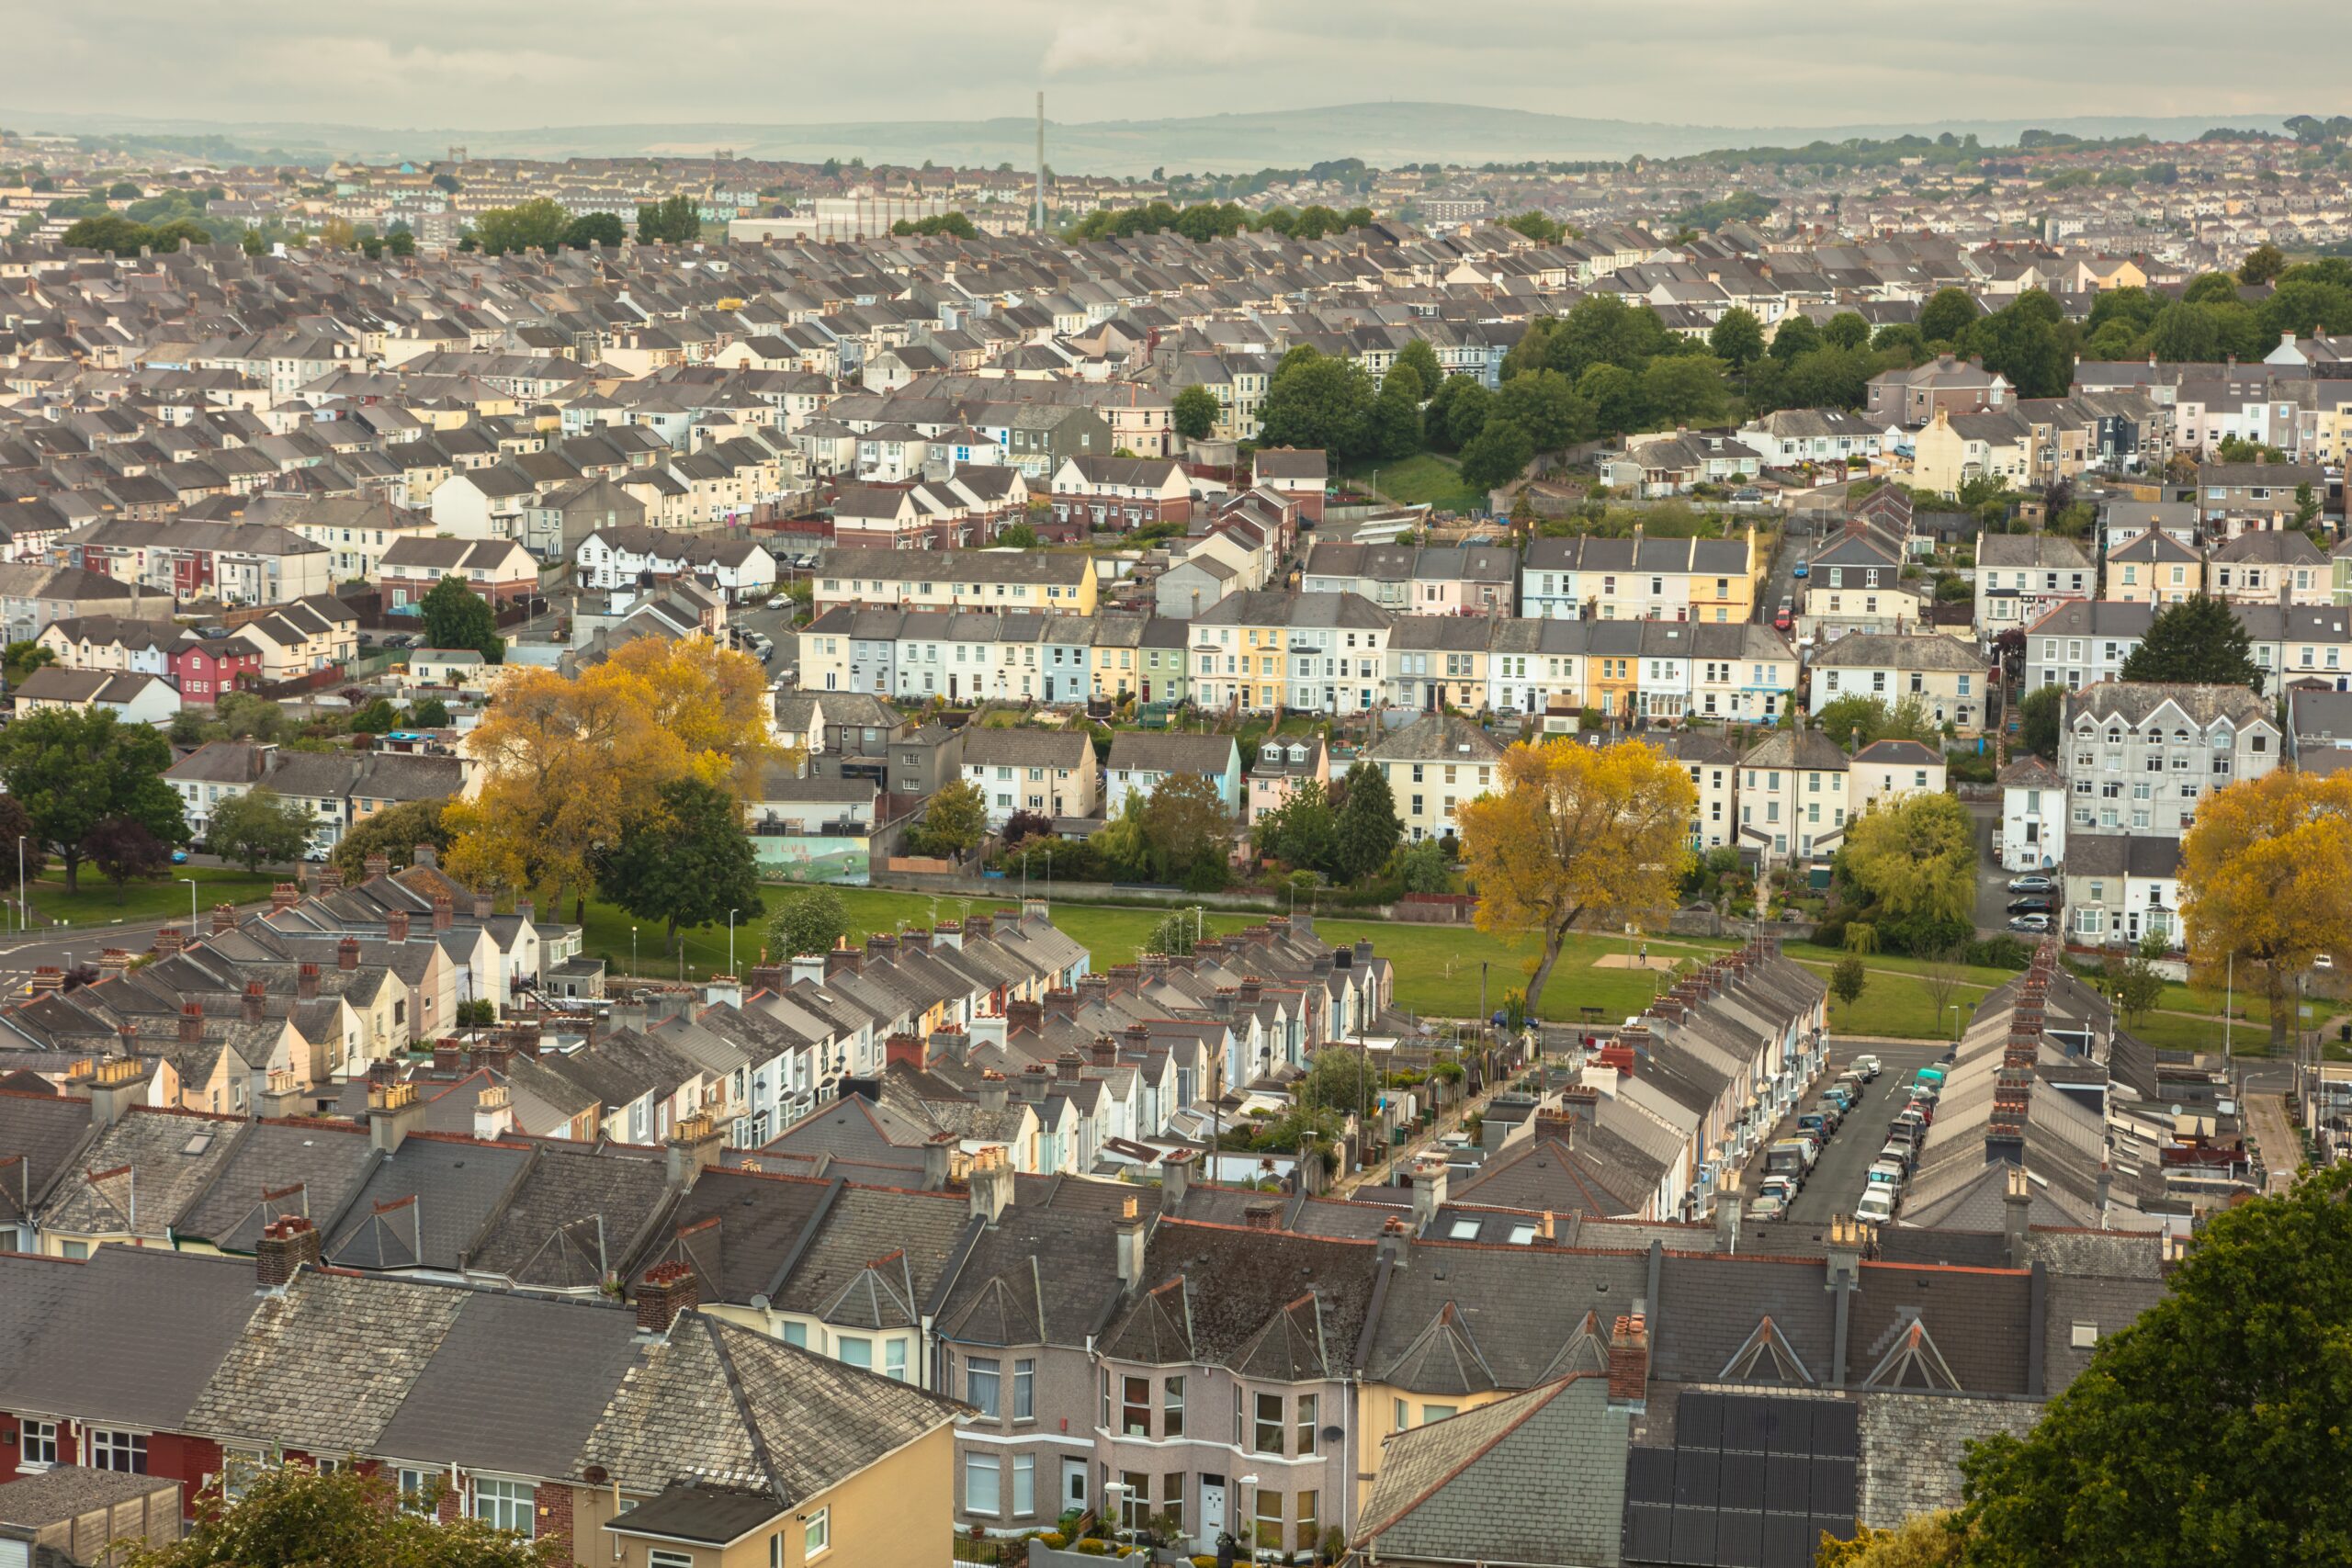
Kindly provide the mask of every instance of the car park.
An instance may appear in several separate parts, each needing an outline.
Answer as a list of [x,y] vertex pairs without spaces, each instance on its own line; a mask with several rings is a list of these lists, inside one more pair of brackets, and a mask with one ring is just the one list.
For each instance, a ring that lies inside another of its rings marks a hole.
[[2051,922],[2049,915],[2042,913],[2030,913],[2014,916],[2007,923],[2009,930],[2014,931],[2034,933],[2045,933],[2050,930]]
[[2013,894],[2038,893],[2049,893],[2055,890],[2056,885],[2052,877],[2037,874],[2031,874],[2012,878],[2007,885],[2007,891]]
[[1895,1206],[1892,1190],[1872,1186],[1855,1205],[1854,1215],[1856,1219],[1873,1224],[1886,1224],[1893,1219]]

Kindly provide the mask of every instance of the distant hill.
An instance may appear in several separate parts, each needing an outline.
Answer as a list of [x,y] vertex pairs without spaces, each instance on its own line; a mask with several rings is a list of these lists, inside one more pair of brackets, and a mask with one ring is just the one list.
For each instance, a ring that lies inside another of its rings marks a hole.
[[[1987,145],[2009,144],[2028,126],[2087,137],[2146,134],[2161,140],[2190,139],[2217,124],[2278,130],[2279,116],[2080,117],[1815,127],[1723,127],[1591,118],[1471,106],[1424,103],[1363,103],[1238,114],[1047,125],[1047,160],[1063,174],[1143,175],[1159,166],[1172,172],[1244,172],[1355,156],[1374,164],[1676,157],[1717,149],[1906,134],[1975,134]],[[730,122],[619,124],[496,130],[448,128],[391,129],[301,122],[214,122],[104,114],[60,115],[13,110],[0,104],[0,123],[60,134],[218,136],[239,147],[302,156],[437,157],[453,142],[478,155],[548,158],[655,153],[704,155],[723,147],[745,156],[812,161],[859,156],[875,163],[1031,166],[1035,122],[1018,116],[989,119],[781,124]]]

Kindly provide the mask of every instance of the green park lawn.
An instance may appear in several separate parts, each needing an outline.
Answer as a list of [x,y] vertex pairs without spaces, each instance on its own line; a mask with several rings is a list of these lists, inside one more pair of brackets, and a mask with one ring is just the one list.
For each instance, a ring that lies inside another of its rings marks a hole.
[[1457,467],[1433,455],[1424,453],[1408,458],[1386,462],[1364,462],[1344,465],[1339,470],[1340,477],[1376,485],[1380,491],[1400,504],[1428,503],[1436,510],[1464,512],[1487,506],[1487,494],[1463,484]]
[[28,896],[36,926],[62,924],[75,929],[187,916],[189,891],[182,879],[193,877],[198,883],[197,900],[200,918],[206,918],[217,903],[246,904],[267,898],[277,877],[267,873],[250,874],[233,868],[174,866],[168,879],[131,883],[118,890],[91,866],[82,867],[78,890],[68,895],[58,873],[28,884]]

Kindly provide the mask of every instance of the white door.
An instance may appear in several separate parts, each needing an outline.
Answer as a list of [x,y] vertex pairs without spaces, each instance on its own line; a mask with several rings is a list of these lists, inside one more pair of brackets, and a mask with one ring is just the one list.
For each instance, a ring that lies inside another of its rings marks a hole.
[[1083,1512],[1088,1506],[1088,1463],[1082,1460],[1065,1458],[1062,1461],[1062,1506],[1064,1510],[1075,1509]]
[[1220,1475],[1204,1474],[1202,1478],[1200,1539],[1212,1543],[1227,1529],[1227,1495],[1225,1479]]

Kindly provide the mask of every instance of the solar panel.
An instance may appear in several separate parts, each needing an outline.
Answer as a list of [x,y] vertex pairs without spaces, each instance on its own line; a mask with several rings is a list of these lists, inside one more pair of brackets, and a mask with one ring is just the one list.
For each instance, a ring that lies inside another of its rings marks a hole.
[[1780,1398],[1768,1400],[1769,1451],[1773,1453],[1806,1455],[1812,1452],[1814,1413],[1817,1402]]
[[1695,1506],[1713,1508],[1718,1506],[1720,1455],[1713,1450],[1677,1449],[1674,1500],[1678,1507]]
[[1668,1505],[1674,1502],[1675,1450],[1634,1447],[1628,1450],[1627,1497],[1629,1503]]
[[1725,1450],[1765,1451],[1767,1448],[1767,1419],[1768,1401],[1760,1396],[1731,1395],[1724,1398],[1724,1427],[1722,1446]]
[[1763,1519],[1762,1568],[1814,1568],[1817,1539],[1808,1516],[1766,1515]]
[[1760,1513],[1765,1505],[1766,1456],[1759,1454],[1725,1452],[1722,1457],[1719,1477],[1719,1506],[1724,1509]]
[[1718,1517],[1713,1507],[1690,1507],[1677,1506],[1672,1516],[1671,1563],[1696,1565],[1700,1568],[1714,1568]]
[[1672,1560],[1671,1543],[1673,1510],[1667,1505],[1629,1504],[1626,1510],[1624,1554],[1628,1562],[1641,1563],[1667,1563]]
[[1781,1514],[1803,1515],[1810,1512],[1810,1460],[1804,1456],[1776,1453],[1766,1457],[1765,1506],[1770,1511]]
[[1813,1416],[1812,1447],[1815,1455],[1857,1458],[1859,1451],[1858,1427],[1858,1406],[1846,1399],[1830,1402],[1818,1402]]
[[1718,1515],[1716,1562],[1720,1568],[1763,1568],[1763,1535],[1766,1516],[1759,1513],[1724,1510]]
[[1855,1512],[1856,1484],[1855,1463],[1848,1460],[1816,1458],[1810,1463],[1809,1512],[1815,1516],[1842,1517],[1850,1521]]
[[1679,1396],[1677,1412],[1676,1442],[1679,1448],[1713,1449],[1722,1447],[1726,1417],[1726,1405],[1736,1401],[1720,1393],[1701,1392],[1686,1392]]

